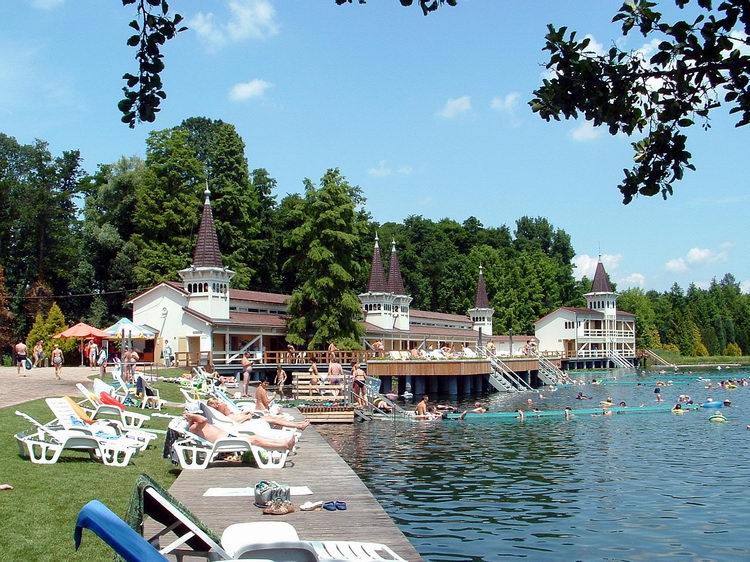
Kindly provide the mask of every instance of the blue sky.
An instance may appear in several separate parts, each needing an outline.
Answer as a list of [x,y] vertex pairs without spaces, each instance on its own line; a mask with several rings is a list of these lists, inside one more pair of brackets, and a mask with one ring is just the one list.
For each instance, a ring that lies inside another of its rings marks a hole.
[[698,171],[689,173],[670,199],[640,198],[625,207],[616,188],[624,168],[632,166],[630,140],[595,130],[583,121],[547,124],[532,113],[526,103],[542,80],[546,23],[569,26],[605,49],[616,40],[629,49],[643,48],[645,41],[633,35],[623,43],[611,18],[620,3],[597,0],[514,2],[467,0],[424,18],[418,7],[401,8],[397,0],[371,0],[365,5],[336,6],[334,0],[296,2],[276,0],[171,0],[171,9],[184,15],[190,28],[167,46],[164,78],[168,97],[155,125],[130,129],[120,123],[116,103],[120,98],[123,72],[135,70],[132,49],[125,46],[133,11],[118,0],[22,0],[0,4],[0,130],[28,143],[37,137],[49,141],[53,152],[79,148],[88,172],[123,155],[144,154],[147,132],[175,125],[187,117],[202,115],[233,123],[246,142],[250,167],[265,167],[279,181],[279,196],[301,190],[303,177],[318,179],[328,167],[337,167],[365,192],[370,212],[377,221],[399,221],[411,214],[462,221],[473,214],[487,226],[511,225],[522,215],[543,216],[572,235],[580,273],[592,273],[600,249],[611,277],[622,286],[664,290],[674,282],[702,284],[731,271],[750,293],[750,261],[746,256],[750,202],[747,149],[749,128],[736,129],[725,111],[714,116],[710,132],[695,128],[688,142]]

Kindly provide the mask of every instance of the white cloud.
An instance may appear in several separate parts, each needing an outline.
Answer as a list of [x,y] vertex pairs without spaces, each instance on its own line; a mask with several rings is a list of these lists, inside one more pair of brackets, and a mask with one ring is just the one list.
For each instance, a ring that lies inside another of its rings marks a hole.
[[688,268],[684,258],[675,258],[668,260],[665,264],[665,268],[669,271],[677,273],[687,272]]
[[199,12],[188,22],[188,26],[196,32],[201,40],[205,42],[211,50],[217,50],[231,42],[240,42],[248,39],[263,40],[277,34],[279,30],[275,9],[269,0],[227,0],[227,5],[229,12],[229,19],[224,23],[217,23],[215,15],[211,12],[207,13]]
[[595,126],[589,121],[584,121],[571,131],[570,135],[573,140],[580,142],[590,141],[599,137],[602,132],[601,128]]
[[490,103],[491,109],[507,112],[512,112],[517,105],[521,95],[517,92],[511,92],[503,96],[498,96],[493,98]]
[[450,119],[455,117],[462,113],[464,113],[471,110],[472,106],[470,96],[466,95],[461,97],[448,99],[442,109],[440,110],[439,115],[444,118]]
[[661,39],[655,38],[649,42],[645,44],[635,51],[636,54],[641,56],[644,61],[648,61],[656,52],[658,48],[658,46],[662,41]]
[[392,169],[387,166],[386,160],[381,160],[376,167],[368,169],[367,173],[372,176],[377,177],[384,177],[392,175]]
[[683,273],[689,270],[691,266],[699,266],[724,261],[728,258],[729,249],[734,245],[730,242],[723,242],[718,251],[706,248],[694,247],[688,250],[685,256],[675,258],[668,260],[665,264],[665,268],[669,271],[677,273]]
[[[574,268],[574,275],[576,279],[580,279],[585,276],[592,280],[600,257],[585,254],[575,256],[573,260]],[[608,274],[611,275],[618,270],[622,258],[622,254],[616,254],[612,255],[606,254],[601,254],[601,261]]]
[[[377,177],[386,177],[391,175],[395,172],[388,164],[386,160],[380,160],[377,166],[367,170],[367,172],[370,176]],[[395,173],[399,175],[410,175],[413,171],[413,167],[407,164],[403,164],[396,167]]]
[[711,282],[707,281],[697,281],[693,284],[697,287],[704,290],[708,290],[710,288]]
[[228,97],[233,101],[242,101],[263,96],[268,89],[274,86],[273,83],[260,79],[253,79],[248,82],[235,84],[230,90]]
[[588,34],[584,36],[584,39],[589,39],[590,42],[587,48],[582,52],[587,55],[598,56],[604,56],[605,52],[602,44],[595,40],[594,35]]
[[745,280],[740,283],[740,288],[742,292],[746,294],[750,294],[750,280]]
[[30,0],[30,4],[35,8],[46,11],[54,9],[60,6],[64,3],[64,0]]
[[638,287],[643,288],[645,285],[646,279],[644,275],[638,272],[634,272],[621,279],[620,279],[619,283],[627,287]]

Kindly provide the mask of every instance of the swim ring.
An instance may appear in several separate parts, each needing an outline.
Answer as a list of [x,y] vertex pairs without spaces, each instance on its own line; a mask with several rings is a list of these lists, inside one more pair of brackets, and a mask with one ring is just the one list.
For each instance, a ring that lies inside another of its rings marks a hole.
[[704,402],[704,403],[700,405],[704,408],[721,408],[724,404],[720,401],[711,401],[709,402]]
[[682,415],[685,413],[685,410],[684,410],[680,408],[674,408],[671,410],[673,414]]
[[719,423],[723,423],[727,422],[727,418],[722,414],[720,413],[716,413],[709,417],[709,421]]

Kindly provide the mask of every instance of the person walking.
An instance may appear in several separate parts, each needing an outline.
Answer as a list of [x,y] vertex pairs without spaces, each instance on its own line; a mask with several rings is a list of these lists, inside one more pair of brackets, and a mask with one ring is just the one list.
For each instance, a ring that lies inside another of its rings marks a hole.
[[20,338],[14,349],[15,353],[15,360],[17,368],[17,374],[21,376],[21,369],[24,369],[22,376],[27,376],[25,372],[25,362],[28,356],[28,350],[26,345]]
[[277,364],[277,371],[275,380],[275,384],[277,388],[277,394],[282,400],[285,399],[284,390],[284,386],[287,379],[287,374],[282,368],[281,364]]
[[172,364],[172,349],[169,343],[169,340],[165,340],[163,352],[163,356],[164,364],[166,368],[170,368]]
[[351,360],[352,385],[352,389],[356,403],[359,407],[364,407],[367,405],[366,394],[366,377],[364,371],[360,368],[357,360]]
[[242,397],[248,397],[249,387],[249,382],[252,377],[253,367],[253,363],[251,357],[251,353],[247,350],[243,355],[241,360],[242,370]]
[[36,368],[40,367],[42,362],[44,359],[44,355],[43,340],[40,340],[35,344],[33,352],[34,360],[33,367]]
[[108,358],[107,350],[103,346],[100,351],[98,359],[99,371],[99,376],[103,379],[106,373],[107,368]]
[[55,344],[51,355],[52,363],[55,369],[55,376],[58,381],[62,380],[61,373],[64,359],[63,358],[63,353],[58,344]]

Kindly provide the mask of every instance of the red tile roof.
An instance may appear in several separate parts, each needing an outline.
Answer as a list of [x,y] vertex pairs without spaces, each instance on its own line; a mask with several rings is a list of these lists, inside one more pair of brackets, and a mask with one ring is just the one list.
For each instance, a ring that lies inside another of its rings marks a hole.
[[229,294],[230,300],[238,300],[278,304],[286,304],[292,295],[285,294],[246,290],[235,289],[229,288]]
[[410,317],[421,318],[450,321],[454,322],[463,323],[471,325],[472,323],[470,318],[465,315],[461,315],[445,313],[427,311],[411,308],[410,311]]
[[281,328],[286,327],[286,317],[282,315],[242,312],[230,312],[229,324],[238,325],[257,326]]

